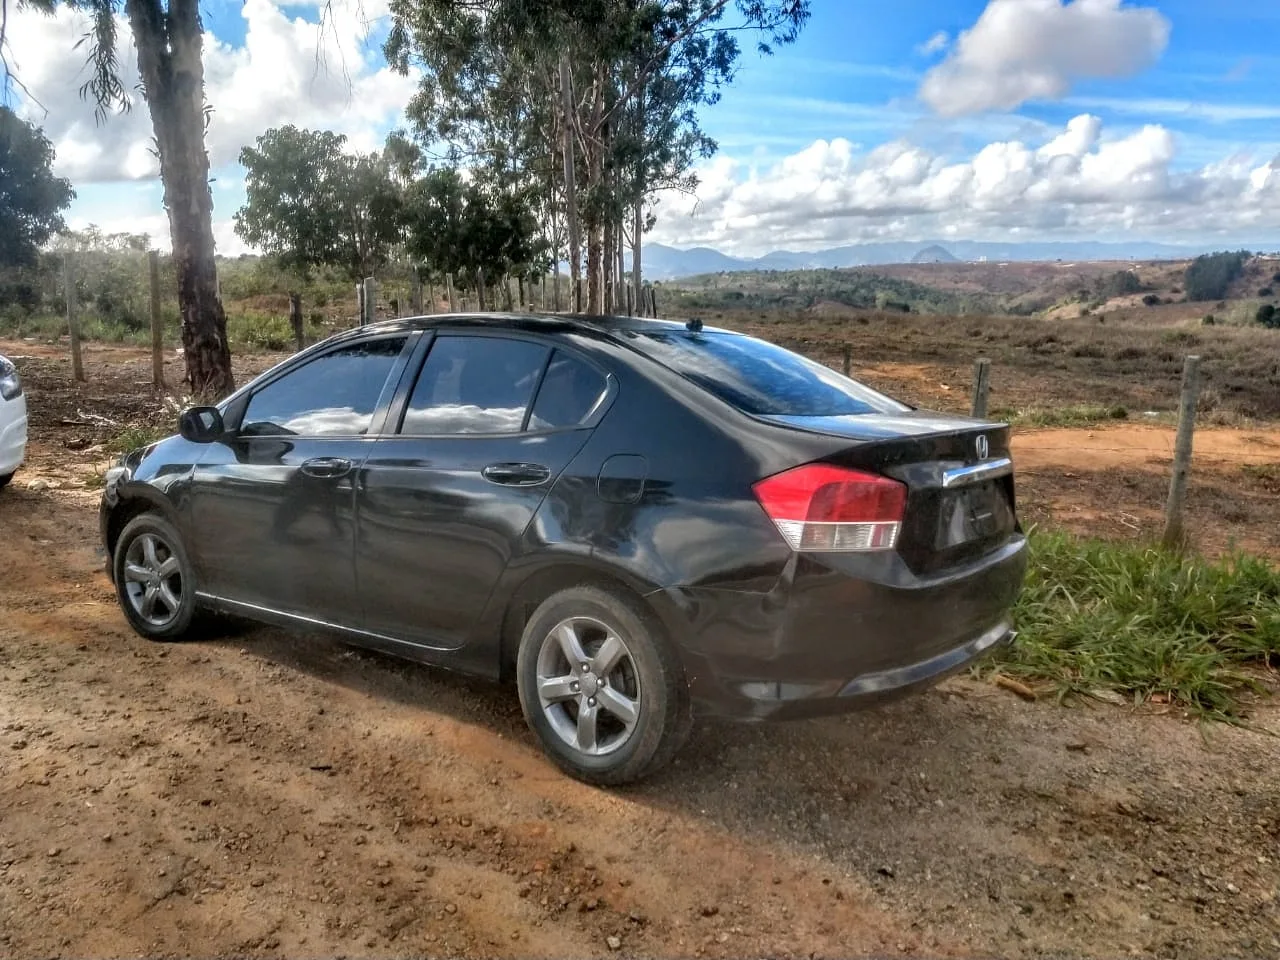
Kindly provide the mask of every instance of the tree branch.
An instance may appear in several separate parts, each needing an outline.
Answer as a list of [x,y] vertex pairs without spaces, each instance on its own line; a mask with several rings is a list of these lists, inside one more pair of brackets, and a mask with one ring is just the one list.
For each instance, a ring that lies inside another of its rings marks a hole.
[[653,72],[674,46],[691,36],[701,25],[722,11],[728,5],[728,0],[718,0],[683,30],[662,45],[642,68],[638,70],[635,78],[610,109],[601,117],[601,122],[607,122],[615,111],[628,101]]

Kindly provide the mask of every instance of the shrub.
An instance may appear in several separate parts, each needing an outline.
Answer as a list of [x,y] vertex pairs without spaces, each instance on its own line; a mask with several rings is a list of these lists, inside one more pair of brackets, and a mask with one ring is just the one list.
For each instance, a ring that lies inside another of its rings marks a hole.
[[1142,298],[1142,302],[1145,306],[1150,307],[1160,304],[1161,300],[1156,294],[1147,294]]
[[1264,304],[1258,308],[1256,316],[1257,323],[1266,328],[1271,329],[1280,329],[1280,313],[1277,313],[1276,307],[1271,304]]

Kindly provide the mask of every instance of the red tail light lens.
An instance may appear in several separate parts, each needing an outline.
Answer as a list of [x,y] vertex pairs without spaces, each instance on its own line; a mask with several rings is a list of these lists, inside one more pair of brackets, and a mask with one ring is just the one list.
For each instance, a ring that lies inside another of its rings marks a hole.
[[905,485],[889,478],[824,464],[808,464],[761,480],[753,486],[756,497],[792,549],[807,552],[860,552],[892,549],[896,544],[905,508],[907,490]]

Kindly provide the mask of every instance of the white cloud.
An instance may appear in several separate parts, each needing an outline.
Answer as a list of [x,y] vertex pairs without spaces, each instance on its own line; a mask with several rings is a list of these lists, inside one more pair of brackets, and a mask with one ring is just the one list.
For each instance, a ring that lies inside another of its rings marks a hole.
[[931,36],[927,41],[917,47],[917,52],[923,56],[931,56],[945,50],[950,45],[950,37],[948,33],[944,31],[938,31]]
[[1072,108],[1105,110],[1148,117],[1165,117],[1223,123],[1280,120],[1280,105],[1249,103],[1218,103],[1162,98],[1143,97],[1133,98],[1109,97],[1072,97],[1067,102]]
[[967,239],[1006,239],[1011,235],[1072,237],[1143,236],[1160,239],[1200,239],[1217,234],[1252,235],[1275,232],[1280,225],[1273,212],[1280,207],[1280,160],[1233,155],[1193,170],[1178,167],[1176,139],[1169,130],[1153,124],[1119,137],[1108,137],[1099,118],[1087,114],[1076,117],[1036,146],[1012,139],[990,143],[966,159],[955,161],[900,140],[861,153],[845,139],[820,140],[764,169],[751,169],[727,157],[718,157],[701,170],[701,184],[695,197],[664,196],[653,240],[681,245],[706,244],[731,253],[758,254],[780,248],[813,248],[851,242],[893,239],[922,240],[951,235]]
[[1070,91],[1073,81],[1082,78],[1112,78],[1132,75],[1152,65],[1168,45],[1170,22],[1155,8],[1127,6],[1120,0],[991,0],[973,27],[959,35],[948,58],[927,73],[918,93],[926,103],[942,116],[955,116],[995,109],[1010,110],[1031,99],[1060,99]]
[[[235,164],[241,149],[270,127],[288,123],[346,133],[354,149],[370,150],[380,146],[383,131],[399,117],[415,86],[414,78],[398,76],[364,47],[367,25],[353,2],[335,4],[325,29],[300,17],[290,17],[271,0],[245,0],[240,11],[247,24],[244,46],[233,48],[207,31],[203,39],[207,97],[213,111],[206,141],[213,169]],[[80,99],[78,90],[85,79],[85,48],[74,48],[90,27],[86,17],[61,5],[54,17],[46,17],[28,8],[11,13],[7,40],[18,76],[47,112],[28,102],[22,112],[43,127],[57,151],[56,170],[77,184],[156,177],[159,168],[150,151],[152,132],[148,110],[137,90],[136,54],[126,20],[118,17],[119,59],[124,85],[133,99],[133,110],[96,125],[92,105]],[[365,18],[385,13],[384,3],[364,3]]]

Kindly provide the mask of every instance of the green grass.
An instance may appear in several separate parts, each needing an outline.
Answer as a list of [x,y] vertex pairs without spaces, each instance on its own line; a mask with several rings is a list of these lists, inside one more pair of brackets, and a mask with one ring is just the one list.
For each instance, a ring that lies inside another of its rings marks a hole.
[[127,427],[105,444],[107,450],[114,453],[126,453],[148,445],[176,433],[175,425],[134,424]]
[[1215,562],[1140,545],[1086,541],[1061,533],[1031,533],[1031,568],[1016,610],[1019,638],[998,661],[998,669],[1008,675],[1052,682],[1060,696],[1112,691],[1140,702],[1160,694],[1204,717],[1238,722],[1244,715],[1242,695],[1257,688],[1255,668],[1280,662],[1280,572],[1260,558],[1242,555]]
[[993,411],[990,418],[1017,426],[1055,428],[1060,427],[1081,427],[1094,426],[1109,422],[1128,419],[1129,415],[1127,408],[1117,405],[1112,406],[1090,405],[1074,405],[1054,408],[1029,408],[1021,410],[1006,408]]

